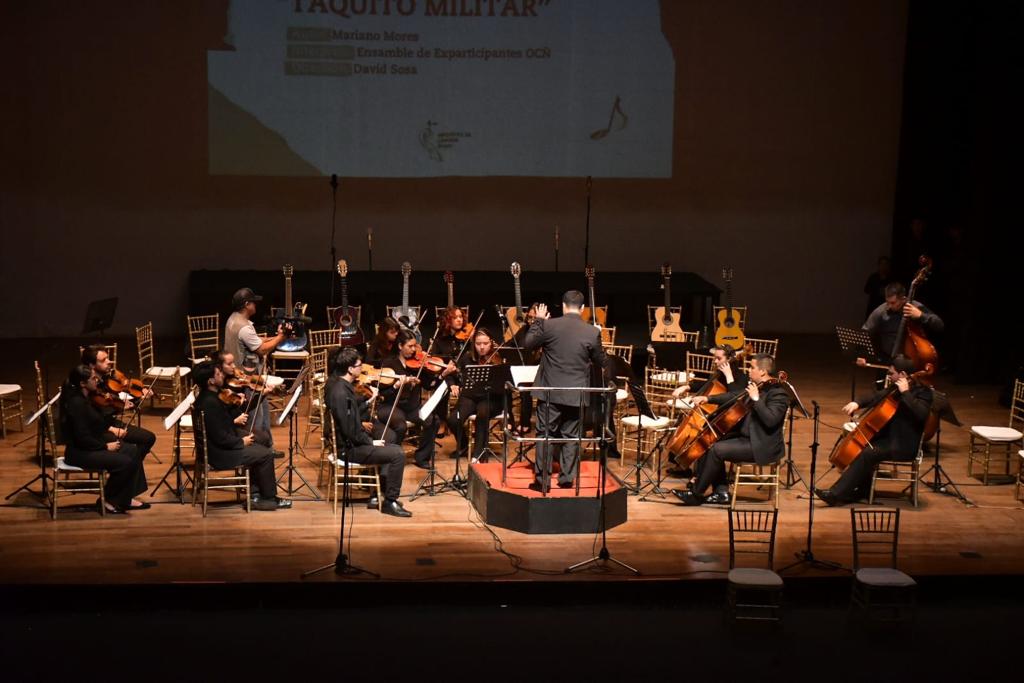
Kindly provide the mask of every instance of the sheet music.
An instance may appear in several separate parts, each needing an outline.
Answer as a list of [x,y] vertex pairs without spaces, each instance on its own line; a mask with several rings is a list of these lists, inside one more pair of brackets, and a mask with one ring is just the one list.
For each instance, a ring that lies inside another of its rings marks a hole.
[[513,382],[516,387],[534,382],[540,365],[523,365],[517,366],[513,365],[510,368],[513,379]]
[[422,421],[426,421],[446,395],[449,388],[446,382],[442,382],[434,391],[426,403],[424,403],[419,412],[419,416]]
[[170,430],[191,407],[195,400],[195,392],[193,391],[186,396],[164,420],[164,426],[165,430]]
[[27,426],[31,425],[50,407],[60,398],[62,392],[60,389],[53,398],[48,401],[27,420],[26,425]]
[[278,426],[282,425],[284,421],[294,407],[300,395],[302,394],[303,388],[301,384],[298,384],[290,399],[285,406],[277,422]]

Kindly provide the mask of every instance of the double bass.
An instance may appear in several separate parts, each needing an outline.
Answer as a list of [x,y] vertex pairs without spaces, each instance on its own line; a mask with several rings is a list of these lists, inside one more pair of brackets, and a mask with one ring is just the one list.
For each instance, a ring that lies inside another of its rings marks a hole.
[[[697,434],[680,454],[676,454],[676,463],[684,467],[691,466],[710,450],[712,446],[739,424],[751,411],[751,402],[748,394],[744,392],[718,407],[714,413],[704,419],[704,423]],[[770,385],[788,382],[787,372],[779,372],[777,378],[769,378],[757,384],[759,390]]]
[[[898,388],[894,385],[888,388],[883,399],[869,410],[858,420],[856,428],[844,435],[836,444],[829,456],[829,463],[841,470],[849,466],[869,446],[871,441],[895,416],[899,403],[896,393]],[[911,380],[932,387],[935,368],[938,362],[938,355],[934,346],[929,342],[919,324],[904,316],[900,322],[891,356],[903,355],[912,360],[918,370],[911,375]],[[921,267],[912,282],[907,298],[908,302],[914,300],[918,286],[926,280],[932,267],[932,260],[923,254],[919,261]],[[937,415],[931,413],[924,428],[924,438],[927,439],[934,435],[938,425]]]

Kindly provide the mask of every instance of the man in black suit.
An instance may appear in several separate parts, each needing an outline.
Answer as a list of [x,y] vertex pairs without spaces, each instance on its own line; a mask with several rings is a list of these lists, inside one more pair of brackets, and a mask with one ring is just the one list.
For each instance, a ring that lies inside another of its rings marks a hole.
[[[411,517],[412,513],[404,509],[399,499],[403,478],[405,463],[404,451],[400,445],[388,445],[384,439],[372,439],[370,431],[374,428],[371,423],[363,421],[364,414],[362,408],[365,400],[356,395],[353,383],[360,374],[362,363],[357,350],[352,347],[345,347],[334,354],[330,361],[330,376],[327,395],[327,403],[330,409],[339,447],[345,449],[337,455],[355,463],[380,465],[385,500],[380,509],[383,513],[399,517]],[[378,500],[374,495],[367,504],[367,508],[378,508]]]
[[[685,491],[672,491],[685,505],[718,504],[730,504],[725,463],[755,462],[760,465],[767,465],[778,461],[784,453],[783,426],[790,399],[788,391],[780,383],[764,384],[774,371],[774,359],[768,354],[757,354],[752,357],[748,383],[741,393],[729,392],[706,398],[708,403],[720,405],[734,400],[743,400],[743,392],[749,400],[749,413],[727,434],[712,446],[696,464],[697,476],[695,484]],[[703,494],[711,485],[715,491],[705,499]]]
[[[607,362],[598,329],[582,320],[580,315],[584,300],[582,292],[573,290],[565,293],[562,298],[563,316],[551,320],[545,304],[538,304],[535,319],[524,338],[524,347],[528,350],[543,349],[543,354],[534,385],[540,387],[589,387],[592,365],[604,368]],[[578,438],[581,429],[580,392],[576,391],[535,392],[537,402],[538,436],[555,438]],[[575,481],[578,465],[578,443],[568,441],[561,446],[558,485],[563,488],[570,488]],[[551,444],[538,442],[535,485],[531,487],[546,493],[550,483],[551,461]],[[591,398],[588,392],[582,392],[582,405],[587,406]]]
[[[895,389],[898,406],[895,415],[874,437],[867,448],[848,466],[839,479],[830,489],[815,489],[815,494],[830,506],[856,501],[867,496],[873,471],[882,460],[909,461],[916,457],[923,432],[932,407],[934,392],[929,386],[910,381],[910,376],[916,370],[913,361],[902,355],[896,355],[889,369],[889,378]],[[858,410],[869,410],[889,395],[889,389],[844,405],[843,411],[852,416]]]
[[274,456],[270,448],[254,443],[255,438],[251,433],[240,437],[236,431],[234,418],[228,405],[221,401],[218,395],[224,384],[224,375],[220,367],[208,360],[196,365],[192,373],[193,380],[201,389],[193,407],[202,413],[206,442],[208,446],[207,459],[213,469],[224,470],[245,467],[249,470],[250,478],[257,492],[253,497],[253,507],[258,510],[274,510],[292,507],[292,501],[278,497],[274,469]]

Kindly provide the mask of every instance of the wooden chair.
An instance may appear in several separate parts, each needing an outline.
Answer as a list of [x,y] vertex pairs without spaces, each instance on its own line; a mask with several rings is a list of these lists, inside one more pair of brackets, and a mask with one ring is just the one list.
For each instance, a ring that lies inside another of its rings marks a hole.
[[309,352],[314,354],[320,351],[328,350],[339,345],[340,341],[339,333],[337,327],[332,329],[312,330],[308,330],[309,346]]
[[616,341],[616,332],[617,328],[614,326],[609,327],[602,327],[600,330],[602,345],[614,345]]
[[187,325],[190,349],[190,359],[194,365],[210,357],[212,353],[220,349],[220,331],[219,314],[196,316],[187,315]]
[[[912,620],[915,608],[916,594],[916,583],[912,577],[896,569],[900,511],[896,509],[851,508],[854,574],[851,595],[850,608],[869,618],[876,616],[880,619],[898,621],[909,615]],[[883,562],[884,566],[863,566],[865,559],[869,562]]]
[[[779,461],[763,465],[755,463],[733,463],[733,493],[730,507],[736,509],[741,489],[767,490],[767,497],[764,502],[771,505],[775,509],[779,508],[780,473],[783,457]],[[788,426],[788,418],[783,424]]]
[[1024,428],[1024,382],[1016,380],[1010,409],[1008,427],[992,426],[972,426],[970,430],[970,442],[968,456],[968,476],[976,477],[974,467],[975,463],[981,463],[981,478],[984,485],[988,485],[991,474],[992,459],[1003,462],[1005,468],[1004,472],[997,475],[1000,479],[1012,477],[1010,464],[1012,457],[1012,452],[1021,448]]
[[[104,490],[106,479],[105,471],[101,469],[86,469],[67,464],[65,456],[60,456],[55,458],[52,470],[52,485],[50,491],[50,507],[51,519],[56,521],[58,513],[58,498],[68,495],[87,494],[98,495],[100,500],[100,515],[105,517],[105,499]],[[52,429],[52,418],[48,416],[50,424],[48,429]]]
[[674,408],[671,393],[679,385],[680,373],[659,368],[646,367],[645,372],[644,392],[657,419],[653,420],[645,416],[641,418],[639,414],[622,417],[619,421],[617,432],[619,436],[620,464],[624,463],[627,449],[636,454],[650,449],[665,430],[673,429]]
[[22,396],[22,389],[20,385],[16,384],[0,384],[0,437],[6,438],[7,432],[7,423],[13,421],[17,420],[19,432],[24,430],[24,422]]
[[[729,615],[733,620],[779,621],[781,616],[783,581],[773,568],[778,509],[730,509],[729,516],[730,570],[727,576],[727,607]],[[747,555],[763,558],[767,568],[753,567],[737,567],[737,555]]]
[[304,447],[308,445],[308,439],[311,432],[321,428],[323,421],[321,409],[325,401],[324,393],[327,377],[327,359],[328,351],[325,349],[312,354],[309,361],[310,369],[304,388],[309,396],[309,408],[303,444]]
[[907,461],[888,460],[879,462],[876,467],[872,477],[868,500],[868,504],[874,504],[876,493],[876,486],[879,481],[890,482],[896,482],[904,484],[898,495],[909,495],[913,507],[918,508],[919,498],[920,470],[923,459],[923,437],[918,446],[916,454],[913,460]]
[[[341,308],[341,306],[327,306],[326,311],[328,328],[333,329],[337,328],[337,323],[335,321],[335,312]],[[351,305],[350,303],[349,308],[355,320],[355,323],[357,327],[361,325],[361,305]]]
[[1020,450],[1018,454],[1020,458],[1018,462],[1018,474],[1016,483],[1015,498],[1017,500],[1024,500],[1024,480],[1024,450]]
[[717,370],[715,357],[709,354],[690,352],[686,352],[686,373],[689,381],[699,383],[703,383],[710,379]]
[[744,356],[743,366],[744,372],[749,372],[750,366],[751,356],[755,354],[766,354],[777,360],[778,344],[778,339],[760,339],[749,337],[745,337],[745,344],[751,347],[752,353]]
[[[732,310],[737,312],[741,317],[739,326],[742,331],[746,330],[748,310],[747,306],[733,306]],[[719,312],[726,310],[726,307],[722,306],[713,306],[713,314],[717,330],[718,318]]]
[[[343,496],[343,488],[346,484],[344,452],[339,452],[333,421],[333,416],[329,421],[324,413],[325,429],[329,445],[329,449],[327,457],[330,469],[330,477],[327,500],[333,505],[333,512],[337,514],[339,501]],[[348,462],[347,467],[348,471],[347,484],[350,489],[354,487],[367,488],[376,493],[378,501],[378,512],[384,503],[380,482],[380,466],[376,465]]]
[[227,490],[234,491],[238,502],[244,501],[244,506],[247,513],[251,511],[251,493],[249,472],[247,467],[239,467],[226,470],[218,470],[211,468],[207,457],[208,445],[202,410],[194,410],[192,414],[195,443],[195,464],[194,468],[192,505],[194,506],[201,500],[203,518],[207,513],[210,490]]
[[153,340],[152,323],[148,322],[142,326],[135,329],[140,369],[143,382],[148,385],[152,383],[153,396],[151,400],[151,407],[155,399],[172,401],[176,405],[181,399],[182,381],[190,372],[190,368],[178,366],[156,366],[154,362],[155,352]]

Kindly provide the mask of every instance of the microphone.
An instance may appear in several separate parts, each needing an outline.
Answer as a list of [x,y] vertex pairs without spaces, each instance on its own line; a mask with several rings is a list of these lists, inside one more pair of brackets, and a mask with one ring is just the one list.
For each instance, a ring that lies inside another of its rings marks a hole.
[[368,227],[367,231],[368,245],[371,250],[372,250],[372,227]]

